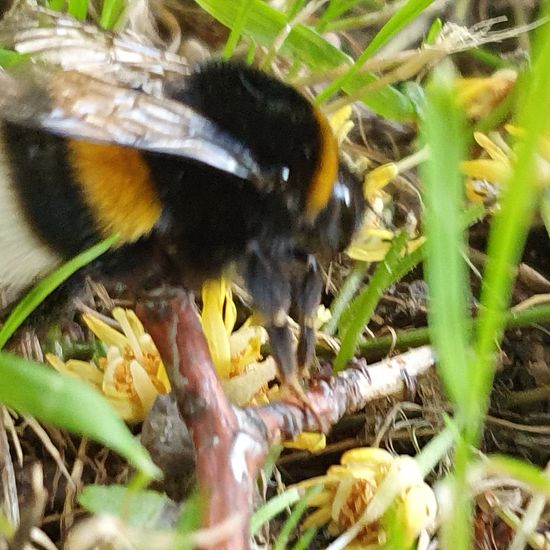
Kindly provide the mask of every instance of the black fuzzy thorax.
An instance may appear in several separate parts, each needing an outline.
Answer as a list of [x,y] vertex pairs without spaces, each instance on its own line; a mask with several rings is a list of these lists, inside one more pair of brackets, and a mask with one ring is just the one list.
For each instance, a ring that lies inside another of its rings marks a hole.
[[163,215],[155,230],[155,235],[185,278],[200,279],[219,275],[225,266],[242,258],[255,243],[262,243],[260,247],[266,247],[270,256],[282,255],[291,247],[295,229],[294,222],[279,194],[266,194],[255,188],[249,181],[202,164],[163,155],[145,154],[145,158],[151,171],[158,195],[163,205]]
[[251,151],[254,158],[267,174],[280,174],[282,169],[289,168],[288,181],[281,179],[278,183],[280,192],[296,194],[299,208],[303,206],[313,175],[319,164],[322,145],[322,138],[313,107],[298,91],[266,74],[245,65],[218,61],[205,64],[183,81],[168,84],[165,91],[169,96],[192,107],[215,123]]

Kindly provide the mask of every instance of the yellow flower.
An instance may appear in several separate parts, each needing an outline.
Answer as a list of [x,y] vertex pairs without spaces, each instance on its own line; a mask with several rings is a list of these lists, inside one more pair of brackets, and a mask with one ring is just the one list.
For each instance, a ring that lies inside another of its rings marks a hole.
[[[353,241],[346,251],[347,255],[355,260],[367,262],[378,262],[383,260],[391,245],[391,242],[396,235],[391,222],[392,214],[392,197],[383,190],[402,171],[412,168],[425,159],[427,152],[426,147],[414,154],[395,163],[391,162],[380,166],[367,173],[363,186],[363,191],[369,206],[366,210],[361,227],[358,231]],[[407,251],[409,254],[424,242],[424,238],[412,238],[407,244]],[[416,219],[412,215],[410,220],[407,224],[406,230],[412,235],[416,234],[417,226]]]
[[491,113],[508,95],[514,87],[517,79],[517,75],[516,71],[509,69],[502,69],[487,77],[474,77],[457,79],[456,83],[458,104],[463,107],[470,118],[476,119],[480,119]]
[[143,420],[158,394],[170,392],[170,385],[159,353],[150,335],[145,332],[141,323],[133,311],[115,308],[111,314],[119,323],[123,332],[116,330],[97,317],[87,314],[83,315],[84,322],[105,347],[106,356],[99,359],[97,363],[70,359],[66,363],[53,354],[46,354],[47,361],[58,371],[83,380],[103,393],[122,418],[131,422]]
[[261,347],[267,340],[267,332],[263,327],[252,324],[251,317],[237,330],[233,331],[236,321],[236,309],[230,285],[224,278],[207,281],[202,288],[202,306],[201,322],[209,347],[212,359],[227,395],[232,402],[239,405],[247,403],[254,399],[263,399],[267,391],[267,384],[276,377],[275,361],[271,358],[261,361]]
[[404,541],[408,548],[421,533],[433,529],[437,510],[437,505],[434,493],[424,481],[414,459],[407,456],[393,456],[385,450],[374,448],[356,448],[343,454],[340,465],[330,466],[325,476],[314,477],[297,484],[303,489],[319,485],[324,488],[321,492],[309,498],[308,505],[316,509],[302,524],[303,529],[328,525],[329,531],[336,536],[353,529],[356,535],[351,537],[347,548],[383,548],[387,540],[385,522],[390,518],[397,522],[402,531]]
[[339,145],[341,145],[355,124],[351,120],[352,110],[351,106],[347,105],[329,115],[328,119],[337,141]]
[[[490,137],[480,132],[476,132],[473,137],[485,153],[486,157],[461,162],[461,168],[464,174],[470,178],[466,184],[466,196],[473,202],[488,201],[493,202],[498,196],[501,189],[507,182],[511,176],[514,162],[516,157],[515,153],[499,135],[495,134]],[[544,135],[540,140],[537,158],[537,174],[540,184],[547,187],[550,183],[550,139]],[[520,139],[525,131],[521,128],[507,125],[506,129],[509,134]]]

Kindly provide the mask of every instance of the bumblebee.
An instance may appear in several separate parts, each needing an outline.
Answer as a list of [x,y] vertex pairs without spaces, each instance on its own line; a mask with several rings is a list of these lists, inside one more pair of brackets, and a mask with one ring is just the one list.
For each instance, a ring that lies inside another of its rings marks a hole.
[[[299,369],[307,367],[314,356],[314,315],[320,302],[322,284],[317,260],[331,258],[347,246],[362,217],[363,202],[360,184],[339,159],[337,144],[324,114],[295,89],[249,66],[232,62],[214,61],[191,67],[183,59],[122,34],[114,36],[91,25],[39,8],[19,10],[0,24],[0,45],[26,55],[24,60],[0,73],[0,286],[20,291],[90,245],[114,233],[120,237],[114,254],[132,275],[154,271],[187,286],[218,275],[233,265],[243,278],[257,310],[263,315],[274,355],[284,382],[297,388]],[[287,317],[290,311],[301,327],[298,350],[294,352]]]

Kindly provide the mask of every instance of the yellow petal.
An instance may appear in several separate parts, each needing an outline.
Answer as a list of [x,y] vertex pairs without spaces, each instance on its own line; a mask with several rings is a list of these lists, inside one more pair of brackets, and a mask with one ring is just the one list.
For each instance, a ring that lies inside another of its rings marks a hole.
[[159,355],[158,351],[151,336],[148,333],[144,333],[138,336],[138,344],[141,350],[145,353],[155,355]]
[[115,410],[120,417],[124,420],[128,422],[138,422],[143,420],[143,416],[141,407],[126,398],[107,397],[108,402]]
[[364,194],[366,198],[370,200],[374,194],[381,190],[397,176],[399,172],[398,168],[395,163],[387,163],[374,169],[367,174],[364,184]]
[[331,510],[331,517],[334,522],[339,523],[342,510],[353,490],[354,480],[350,478],[351,479],[344,479],[339,483],[332,503]]
[[58,357],[52,354],[46,354],[47,361],[58,371],[71,376],[82,380],[97,388],[101,388],[103,377],[103,375],[96,365],[91,362],[76,360],[71,359],[65,363]]
[[[128,317],[128,312],[132,310],[126,310],[117,307],[112,310],[112,317],[118,321],[129,343],[135,358],[139,361],[143,361],[143,354],[138,341],[138,335],[135,333]],[[141,325],[137,319],[138,318],[134,315],[135,320]]]
[[331,519],[331,510],[327,507],[323,507],[314,512],[307,517],[303,522],[300,528],[305,531],[311,527],[315,527],[319,528],[327,524]]
[[493,183],[505,184],[508,180],[511,174],[510,164],[488,159],[478,159],[476,160],[465,161],[461,162],[461,169],[463,173],[472,178],[485,179]]
[[357,463],[364,463],[378,465],[378,464],[389,465],[394,461],[394,456],[384,449],[373,447],[362,447],[360,448],[356,448],[346,451],[342,456],[340,461],[342,465]]
[[389,243],[385,242],[380,242],[375,245],[373,244],[368,246],[364,245],[358,245],[352,244],[346,251],[346,255],[355,260],[366,262],[379,262],[383,260],[389,249]]
[[479,132],[474,132],[474,138],[477,143],[488,153],[491,159],[505,163],[509,163],[509,159],[507,154],[496,143],[483,133]]
[[267,332],[264,327],[256,326],[241,326],[238,331],[233,332],[229,338],[231,361],[231,376],[242,374],[248,365],[261,359],[261,347],[267,340]]
[[324,433],[310,432],[302,432],[297,438],[291,441],[284,441],[283,443],[284,447],[295,449],[306,450],[313,453],[318,452],[326,448],[326,437]]
[[237,316],[237,311],[235,303],[232,297],[232,293],[230,285],[224,281],[225,287],[224,310],[224,324],[228,335],[232,333],[236,322]]
[[112,361],[108,361],[105,369],[102,386],[102,389],[105,395],[122,399],[124,398],[128,399],[129,397],[127,393],[118,389],[116,380],[115,379],[118,369],[124,362],[124,358],[120,357],[117,359]]
[[329,114],[328,120],[334,134],[339,145],[343,142],[354,125],[350,119],[352,114],[352,107],[347,105],[338,110],[330,115]]
[[229,338],[225,323],[223,311],[223,306],[225,298],[225,283],[218,280],[209,280],[204,283],[202,289],[202,294],[203,306],[201,316],[202,327],[208,343],[213,362],[219,375],[223,378],[229,378],[231,371],[231,356]]
[[471,101],[482,92],[486,91],[490,84],[490,79],[485,77],[476,77],[472,78],[467,78],[457,79],[455,83],[457,90],[457,103],[462,106]]
[[411,487],[404,492],[398,511],[400,518],[400,523],[403,527],[406,539],[410,545],[418,536],[423,529],[433,529],[437,513],[437,502],[433,491],[425,482]]
[[318,508],[329,504],[332,502],[333,496],[332,492],[324,490],[316,494],[312,494],[307,501],[308,507],[316,507]]
[[316,317],[314,323],[314,327],[317,331],[331,319],[332,315],[331,311],[323,305],[320,305],[317,310]]
[[163,393],[169,393],[171,390],[171,385],[165,368],[163,363],[161,362],[157,371],[156,376],[157,378],[164,388],[165,392]]
[[236,405],[242,405],[248,403],[260,390],[264,386],[274,379],[277,373],[276,365],[274,359],[270,357],[261,363],[250,365],[249,370],[243,374],[227,379],[221,380],[222,386],[229,400]]
[[[124,311],[131,330],[133,334],[135,334],[138,338],[146,334],[143,326],[141,322],[134,311],[130,309],[123,310]],[[114,318],[116,319],[115,315],[115,311],[121,308],[114,308],[112,313]]]
[[121,333],[108,325],[93,315],[83,314],[82,318],[88,327],[95,335],[101,341],[108,346],[116,346],[120,349],[123,350],[130,345],[128,339]]
[[136,360],[130,361],[130,374],[131,372],[133,386],[138,396],[140,402],[145,413],[150,409],[154,401],[158,395],[158,392],[152,382],[148,375],[141,365]]

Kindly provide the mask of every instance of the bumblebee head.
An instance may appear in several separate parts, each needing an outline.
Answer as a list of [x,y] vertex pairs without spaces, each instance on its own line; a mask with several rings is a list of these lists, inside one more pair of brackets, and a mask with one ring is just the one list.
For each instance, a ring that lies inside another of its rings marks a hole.
[[332,189],[328,202],[316,218],[314,224],[306,233],[306,238],[305,248],[330,257],[344,250],[349,245],[354,234],[361,224],[364,211],[364,200],[361,182],[349,169],[345,164],[341,163],[339,169],[338,178]]
[[311,222],[327,204],[331,195],[338,171],[338,155],[336,142],[326,119],[323,114],[295,89],[268,75],[246,65],[221,62],[209,62],[180,82],[173,83],[166,91],[171,97],[188,105],[212,121],[249,151],[255,162],[260,166],[261,174],[254,183],[262,192],[280,194],[291,212],[304,213]]

